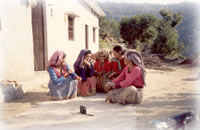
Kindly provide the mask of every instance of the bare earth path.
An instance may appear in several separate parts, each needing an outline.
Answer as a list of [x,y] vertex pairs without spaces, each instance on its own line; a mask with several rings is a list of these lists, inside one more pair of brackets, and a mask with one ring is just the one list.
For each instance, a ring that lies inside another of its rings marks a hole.
[[[200,79],[197,79],[198,68],[193,68],[188,65],[183,65],[181,66],[170,66],[165,68],[165,70],[158,70],[148,69],[146,79],[147,85],[144,90],[144,96],[143,103],[138,105],[130,105],[108,104],[104,102],[106,95],[104,94],[97,94],[96,96],[86,97],[79,97],[73,100],[61,101],[49,101],[49,97],[47,94],[48,90],[47,85],[43,85],[36,89],[31,90],[30,92],[26,93],[23,99],[17,100],[10,103],[2,104],[0,109],[1,117],[1,128],[6,130],[11,129],[29,129],[42,129],[40,130],[49,129],[103,129],[126,129],[130,130],[137,129],[139,130],[154,129],[149,123],[151,120],[165,117],[170,115],[177,114],[182,112],[191,111],[199,112],[197,102],[200,102]],[[79,105],[86,105],[88,113],[94,114],[94,116],[81,115],[79,112]]]

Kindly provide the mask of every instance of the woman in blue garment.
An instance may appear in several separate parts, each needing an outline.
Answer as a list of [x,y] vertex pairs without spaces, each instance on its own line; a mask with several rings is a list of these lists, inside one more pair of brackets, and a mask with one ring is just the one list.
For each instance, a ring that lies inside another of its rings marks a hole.
[[58,50],[53,54],[48,62],[47,70],[48,70],[50,78],[48,85],[50,91],[51,99],[52,100],[58,100],[71,99],[76,97],[77,93],[77,80],[78,80],[82,79],[73,72],[72,71],[66,63],[66,54],[62,51]]

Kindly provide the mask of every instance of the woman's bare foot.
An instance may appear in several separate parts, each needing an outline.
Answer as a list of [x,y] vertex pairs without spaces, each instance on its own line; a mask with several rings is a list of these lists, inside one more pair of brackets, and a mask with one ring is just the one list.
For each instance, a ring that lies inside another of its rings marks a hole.
[[51,96],[50,101],[58,101],[60,99],[52,97]]
[[57,101],[64,100],[68,100],[70,98],[65,97],[61,99],[52,97],[51,96],[50,101]]
[[75,95],[73,95],[73,96],[68,99],[71,99],[75,98]]
[[93,96],[93,94],[88,92],[85,94],[81,96]]
[[112,103],[111,98],[109,97],[107,97],[105,101],[105,102],[110,103]]
[[92,88],[91,91],[92,91],[92,95],[96,95],[96,88]]

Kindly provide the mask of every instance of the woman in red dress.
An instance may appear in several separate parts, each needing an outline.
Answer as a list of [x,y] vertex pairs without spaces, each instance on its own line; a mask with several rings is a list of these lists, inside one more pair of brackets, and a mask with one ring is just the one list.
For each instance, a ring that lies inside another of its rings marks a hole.
[[103,86],[103,84],[107,74],[109,73],[110,69],[109,56],[109,52],[106,50],[101,50],[97,52],[97,59],[98,59],[94,64],[94,69],[95,75],[97,79],[97,92],[105,92]]
[[124,58],[125,49],[121,46],[120,45],[116,45],[115,47],[114,45],[113,51],[114,57],[111,59],[110,64],[110,75],[109,73],[108,78],[112,80],[113,79],[120,75],[120,74],[125,67]]

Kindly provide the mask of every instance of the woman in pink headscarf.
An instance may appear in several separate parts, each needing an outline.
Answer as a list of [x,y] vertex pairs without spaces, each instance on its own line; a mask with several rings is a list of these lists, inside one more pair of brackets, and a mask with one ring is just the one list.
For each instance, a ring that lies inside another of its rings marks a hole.
[[62,51],[58,50],[53,54],[48,62],[47,69],[49,73],[50,79],[48,85],[48,86],[50,90],[51,100],[59,100],[75,98],[77,94],[77,80],[80,80],[80,77],[78,76],[73,72],[72,71],[66,63],[66,54]]

